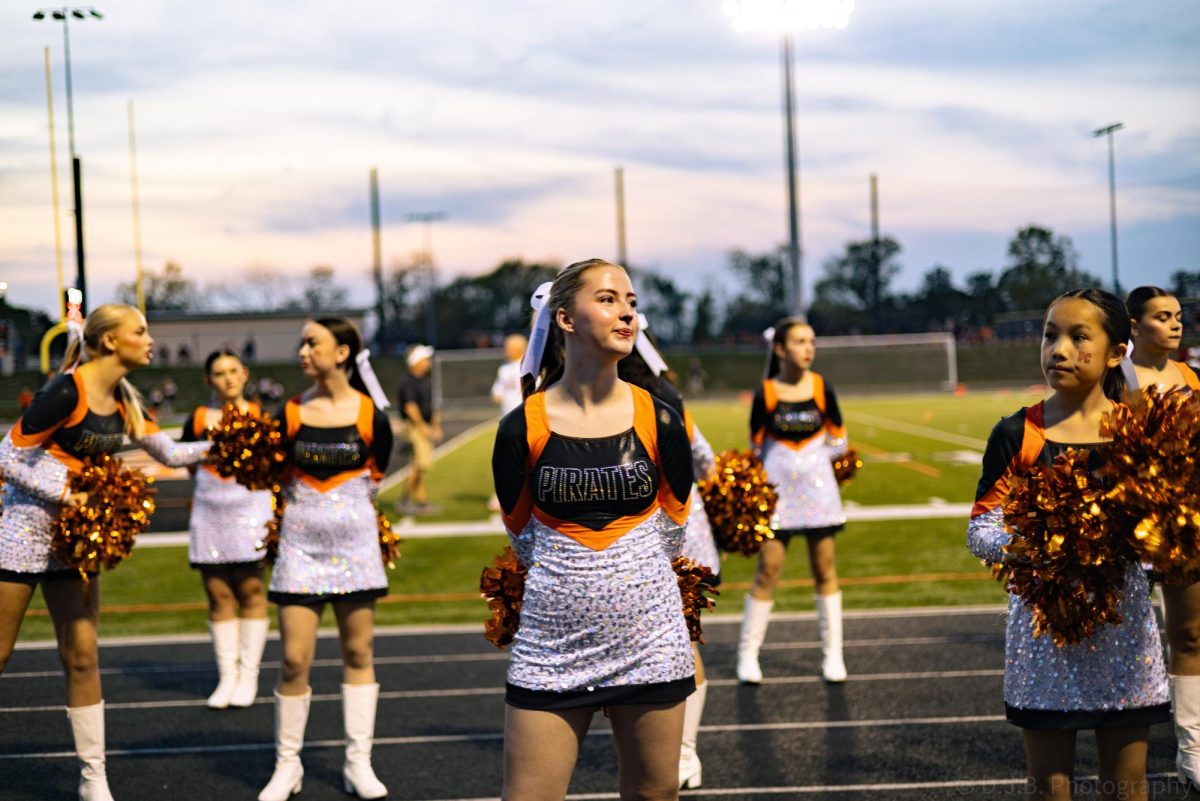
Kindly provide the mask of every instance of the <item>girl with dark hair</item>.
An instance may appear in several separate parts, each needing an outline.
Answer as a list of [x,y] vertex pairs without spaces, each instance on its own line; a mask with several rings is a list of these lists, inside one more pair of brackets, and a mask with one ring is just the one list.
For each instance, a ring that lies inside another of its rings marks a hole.
[[834,388],[811,368],[815,355],[814,328],[801,318],[784,318],[770,332],[770,355],[766,377],[754,396],[750,420],[751,442],[779,496],[772,527],[776,536],[762,544],[752,588],[745,598],[742,625],[738,646],[737,675],[742,683],[759,683],[763,679],[758,654],[768,626],[774,591],[785,561],[788,543],[801,535],[806,543],[815,586],[815,602],[822,655],[821,674],[826,682],[839,683],[847,678],[842,645],[842,597],[837,580],[835,561],[835,534],[844,527],[845,516],[831,460],[846,451],[847,437]]
[[67,685],[67,709],[81,770],[80,801],[112,801],[106,777],[104,708],[97,654],[97,628],[100,603],[99,576],[91,575],[85,596],[78,571],[57,561],[51,553],[52,527],[63,506],[87,504],[86,493],[68,493],[70,474],[79,470],[85,457],[117,453],[127,437],[158,461],[171,466],[185,466],[202,460],[210,443],[177,444],[147,417],[141,397],[125,376],[151,362],[153,343],[144,316],[133,307],[111,304],[96,308],[68,347],[60,374],[44,386],[0,444],[0,476],[3,480],[3,502],[0,517],[0,673],[11,655],[22,620],[36,587],[40,585],[54,625]]
[[283,488],[284,513],[280,524],[278,553],[271,578],[269,599],[277,604],[283,656],[280,680],[276,691],[276,762],[273,777],[259,795],[259,801],[284,801],[302,788],[303,769],[300,757],[312,693],[309,682],[319,623],[326,603],[332,605],[338,627],[343,661],[343,717],[346,740],[343,780],[345,790],[362,798],[382,798],[388,791],[372,771],[371,754],[379,686],[373,669],[373,629],[375,600],[387,593],[388,583],[378,541],[375,495],[391,454],[393,438],[389,420],[381,408],[387,405],[369,368],[358,329],[342,318],[320,318],[305,323],[298,355],[302,371],[313,380],[312,388],[286,402],[284,417],[291,473]]
[[[715,454],[686,407],[671,379],[672,374],[655,347],[648,333],[644,316],[639,315],[640,326],[633,353],[618,362],[618,376],[628,383],[643,388],[676,411],[683,420],[690,444],[695,482],[706,478],[715,470]],[[706,701],[707,685],[699,644],[693,641],[692,647],[695,664],[696,692],[686,698],[678,783],[682,789],[701,787],[702,765],[697,752],[698,732]],[[701,496],[693,487],[692,502],[687,521],[681,556],[710,569],[719,581],[720,557]]]
[[[1157,624],[1151,608],[1146,572],[1133,561],[1126,565],[1123,592],[1117,607],[1122,623],[1104,626],[1082,643],[1057,647],[1050,636],[1035,637],[1032,612],[1018,596],[1009,595],[1004,691],[1007,719],[1023,729],[1028,774],[1034,796],[1041,798],[1070,799],[1077,730],[1095,729],[1098,747],[1100,780],[1112,788],[1104,797],[1138,800],[1146,798],[1146,764],[1150,724],[1170,721],[1167,686]],[[989,436],[967,537],[970,552],[992,564],[1005,560],[1004,546],[1011,540],[1003,517],[1003,503],[1017,477],[1025,475],[1034,464],[1048,465],[1068,448],[1087,448],[1092,471],[1100,468],[1108,457],[1099,433],[1100,418],[1122,399],[1124,384],[1119,366],[1130,334],[1129,316],[1118,298],[1095,288],[1064,293],[1049,306],[1044,319],[1040,362],[1053,395],[1000,421]]]
[[[1164,627],[1168,642],[1168,675],[1178,748],[1176,763],[1180,780],[1200,788],[1200,582],[1182,585],[1163,582]],[[1183,329],[1182,310],[1178,299],[1162,288],[1143,286],[1133,290],[1125,302],[1131,325],[1132,352],[1121,364],[1129,390],[1134,391],[1155,385],[1164,390],[1173,387],[1186,387],[1192,391],[1200,390],[1200,379],[1188,365],[1170,358],[1178,351]]]
[[[206,702],[210,708],[249,707],[257,697],[259,668],[269,628],[268,611],[263,575],[265,525],[273,518],[270,490],[250,491],[231,478],[222,478],[213,466],[204,465],[194,472],[195,487],[189,526],[189,563],[200,572],[209,607],[209,623],[220,681]],[[199,406],[184,424],[182,441],[204,441],[221,419],[225,407],[232,403],[242,413],[260,417],[261,407],[243,397],[250,372],[234,352],[227,350],[213,352],[205,359],[205,381],[212,391],[211,405]]]
[[534,295],[537,312],[524,363],[526,401],[501,421],[493,453],[493,476],[508,536],[522,564],[528,566],[519,627],[513,640],[506,689],[504,798],[508,801],[564,798],[582,741],[597,710],[607,710],[619,754],[619,784],[622,798],[676,799],[685,699],[695,691],[694,663],[673,563],[681,548],[694,473],[686,431],[678,414],[644,390],[619,379],[617,364],[633,350],[638,328],[636,297],[624,268],[598,259],[572,264]]

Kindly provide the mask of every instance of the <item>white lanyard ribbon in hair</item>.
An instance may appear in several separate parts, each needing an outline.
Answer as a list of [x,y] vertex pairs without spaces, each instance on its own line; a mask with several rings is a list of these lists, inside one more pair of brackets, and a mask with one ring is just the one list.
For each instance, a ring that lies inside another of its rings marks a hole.
[[355,355],[355,361],[358,372],[364,383],[377,409],[382,410],[389,408],[390,403],[369,361],[370,353],[369,349],[363,348]]
[[534,292],[530,300],[531,307],[536,311],[532,324],[529,341],[521,362],[521,376],[531,375],[536,377],[539,371],[544,351],[549,338],[550,328],[550,313],[548,299],[552,286],[552,282],[544,282]]
[[762,335],[767,345],[767,355],[763,372],[764,378],[770,378],[769,372],[774,350],[775,327],[771,326],[763,331]]
[[648,324],[645,315],[638,313],[639,329],[634,348],[655,376],[668,372],[669,368],[646,334]]

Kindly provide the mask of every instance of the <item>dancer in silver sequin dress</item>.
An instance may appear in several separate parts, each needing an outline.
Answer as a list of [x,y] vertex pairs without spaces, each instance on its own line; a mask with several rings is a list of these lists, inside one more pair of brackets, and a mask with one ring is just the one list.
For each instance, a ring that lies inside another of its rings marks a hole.
[[787,545],[793,538],[804,537],[815,586],[814,598],[822,653],[821,674],[826,682],[842,682],[847,678],[842,646],[842,596],[838,584],[835,561],[835,534],[844,527],[845,516],[831,460],[846,451],[847,436],[833,387],[811,368],[816,349],[814,329],[801,318],[786,318],[777,323],[769,336],[770,355],[767,376],[754,397],[750,423],[752,444],[779,496],[772,525],[776,537],[762,544],[752,588],[745,597],[742,626],[739,639],[737,673],[742,683],[759,683],[763,679],[758,656],[767,629],[775,590],[785,561]]
[[286,403],[284,417],[291,474],[283,489],[284,511],[268,598],[278,605],[283,662],[276,692],[276,761],[273,776],[259,796],[259,801],[284,801],[300,790],[304,773],[300,758],[311,698],[309,679],[321,616],[326,604],[331,604],[337,621],[343,659],[343,717],[346,741],[343,781],[346,791],[363,798],[381,798],[388,792],[371,767],[371,753],[379,688],[373,666],[373,631],[375,600],[387,593],[388,583],[378,541],[375,497],[393,445],[391,426],[383,407],[387,406],[367,362],[361,336],[353,324],[343,318],[323,317],[305,323],[299,353],[301,370],[315,382],[310,389]]
[[618,379],[617,362],[632,351],[638,327],[632,286],[624,269],[598,259],[570,265],[534,295],[538,309],[523,369],[527,400],[502,420],[493,452],[493,475],[508,534],[521,562],[529,568],[507,679],[504,798],[562,798],[566,794],[581,742],[597,710],[607,708],[620,754],[621,793],[667,798],[676,795],[685,698],[694,691],[694,663],[672,560],[679,554],[694,475],[686,432],[678,415],[648,393]]
[[[1022,728],[1032,793],[1040,797],[1069,798],[1078,729],[1095,729],[1102,777],[1113,789],[1105,798],[1146,799],[1146,764],[1150,725],[1170,721],[1167,684],[1157,623],[1151,607],[1145,570],[1131,560],[1126,567],[1124,587],[1118,608],[1122,623],[1105,625],[1084,642],[1057,647],[1050,636],[1033,637],[1032,614],[1021,599],[1010,595],[1006,636],[1004,699],[1008,720]],[[1000,420],[989,437],[967,537],[971,553],[989,562],[1001,562],[1010,537],[1003,520],[1003,503],[1015,480],[1036,463],[1048,464],[1069,446],[1091,451],[1090,467],[1097,470],[1107,457],[1099,433],[1100,417],[1123,397],[1124,383],[1119,367],[1130,333],[1129,319],[1119,299],[1098,289],[1070,291],[1052,303],[1046,314],[1041,350],[1042,367],[1053,393],[1047,400]]]
[[[200,571],[208,602],[210,628],[220,681],[206,702],[210,708],[247,707],[254,703],[258,689],[259,667],[269,628],[268,609],[262,562],[265,551],[261,544],[273,514],[270,490],[250,491],[231,478],[222,478],[213,467],[205,465],[194,471],[195,488],[189,525],[189,563]],[[203,441],[220,420],[225,404],[236,404],[241,412],[261,416],[261,408],[242,397],[250,374],[238,355],[229,350],[212,352],[205,360],[205,379],[213,394],[213,405],[198,407],[184,424],[182,440]]]
[[86,495],[67,492],[70,472],[78,470],[84,457],[116,453],[127,437],[158,461],[173,466],[192,465],[204,457],[210,443],[178,444],[146,418],[141,397],[125,377],[151,361],[153,341],[142,313],[126,305],[102,305],[88,317],[80,335],[73,333],[63,365],[63,373],[46,384],[0,444],[0,476],[4,481],[0,531],[0,672],[13,651],[20,624],[36,587],[40,585],[57,634],[67,682],[67,708],[81,769],[79,796],[83,801],[112,801],[106,778],[104,709],[97,653],[97,629],[100,576],[91,576],[86,601],[77,571],[57,561],[51,554],[52,525],[64,504],[77,505],[86,502]]
[[[1169,645],[1168,660],[1168,675],[1177,743],[1176,767],[1180,780],[1200,789],[1200,635],[1200,581],[1189,584],[1166,584],[1161,583],[1163,594],[1164,627]],[[1183,328],[1183,314],[1179,300],[1161,288],[1145,286],[1134,289],[1126,299],[1126,308],[1132,323],[1133,352],[1121,364],[1130,393],[1156,384],[1162,391],[1174,387],[1184,387],[1193,392],[1200,390],[1200,379],[1188,364],[1172,359],[1179,349]]]

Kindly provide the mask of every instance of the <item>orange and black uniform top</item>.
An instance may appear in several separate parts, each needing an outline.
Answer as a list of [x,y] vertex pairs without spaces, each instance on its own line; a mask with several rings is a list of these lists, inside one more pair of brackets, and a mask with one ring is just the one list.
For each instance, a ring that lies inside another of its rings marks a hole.
[[284,410],[286,448],[293,478],[305,483],[321,492],[328,492],[367,469],[372,480],[379,481],[386,471],[393,445],[393,435],[387,415],[376,408],[369,397],[360,393],[360,408],[356,424],[335,427],[316,427],[300,422],[300,396],[288,400]]
[[1200,377],[1187,363],[1172,360],[1172,363],[1177,367],[1184,378],[1187,387],[1193,391],[1200,390]]
[[820,435],[826,434],[839,439],[845,438],[846,432],[834,389],[817,372],[811,372],[813,387],[813,397],[803,401],[779,401],[774,381],[765,379],[753,398],[750,423],[752,442],[760,448],[768,438],[779,442],[795,450],[800,450]]
[[[13,445],[23,448],[41,446],[70,470],[79,470],[82,458],[102,454],[113,454],[122,448],[125,442],[124,406],[118,400],[118,411],[105,415],[96,414],[88,406],[85,388],[81,377],[76,371],[56,377],[38,392],[34,400],[15,425],[11,433]],[[159,430],[156,424],[147,418],[145,422],[145,432],[148,436]]]
[[[203,441],[209,438],[209,429],[207,425],[207,415],[208,407],[199,405],[185,422],[182,427],[180,438],[181,442]],[[257,402],[249,402],[247,414],[255,418],[262,418],[262,408]],[[213,465],[205,463],[200,466],[212,474],[219,477],[219,473]]]
[[686,522],[691,488],[694,478],[690,445],[683,421],[675,411],[637,386],[630,385],[634,403],[634,426],[619,434],[594,438],[568,437],[551,432],[546,414],[544,393],[536,393],[501,421],[493,453],[493,476],[507,529],[514,534],[521,532],[532,518],[594,550],[602,550],[660,510],[680,526]]

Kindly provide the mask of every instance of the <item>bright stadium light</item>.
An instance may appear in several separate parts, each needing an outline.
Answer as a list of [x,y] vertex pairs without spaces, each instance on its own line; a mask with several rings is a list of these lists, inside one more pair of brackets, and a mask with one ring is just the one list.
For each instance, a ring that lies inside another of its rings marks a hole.
[[724,13],[731,18],[734,29],[739,32],[761,31],[782,32],[810,29],[838,29],[846,27],[855,5],[854,0],[726,0],[723,6]]

